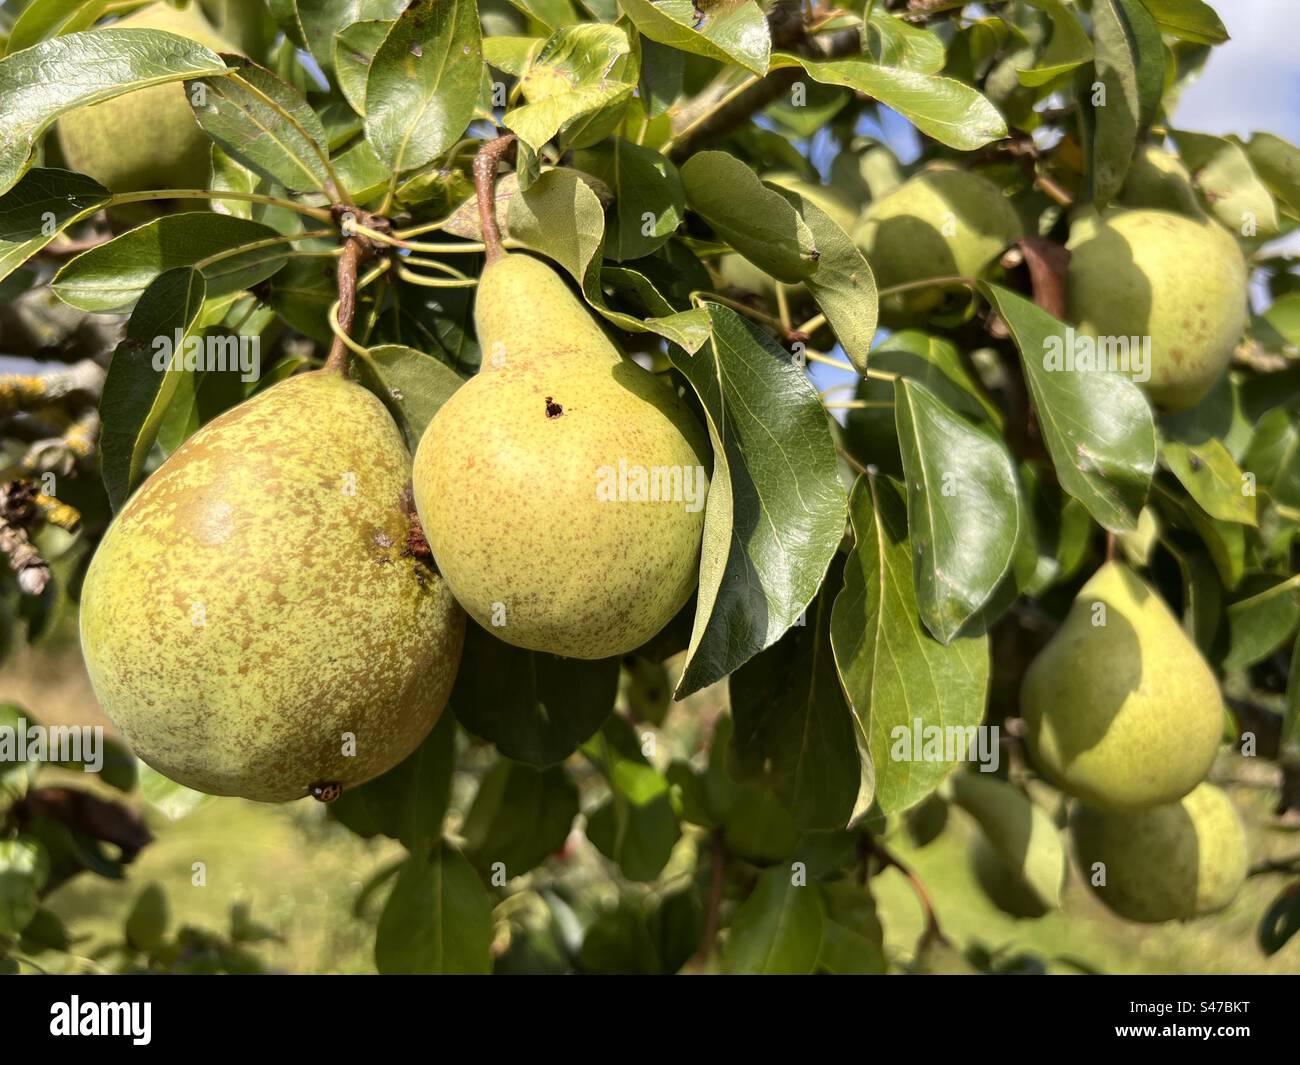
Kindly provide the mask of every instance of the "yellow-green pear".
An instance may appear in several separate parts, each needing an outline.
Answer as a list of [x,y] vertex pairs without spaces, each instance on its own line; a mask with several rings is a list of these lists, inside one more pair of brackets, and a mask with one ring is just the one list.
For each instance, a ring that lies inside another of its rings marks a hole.
[[376,396],[337,373],[320,371],[288,379],[216,418],[179,447],[127,502],[106,533],[85,577],[81,606],[81,644],[95,694],[137,755],[163,774],[198,791],[269,801],[330,796],[371,779],[405,759],[432,728],[447,701],[459,662],[465,621],[444,581],[410,550],[409,482],[412,462],[397,427]]
[[1050,908],[1009,865],[982,833],[976,833],[968,847],[975,878],[981,890],[998,909],[1010,915],[1025,918],[1039,918],[1049,912]]
[[[115,193],[171,188],[206,188],[211,176],[210,143],[197,124],[181,82],[173,82],[140,89],[69,113],[58,120],[57,137],[65,161],[72,170],[87,174]],[[196,3],[180,9],[159,1],[112,24],[114,28],[140,28],[166,31],[188,38],[216,52],[238,51],[232,44],[217,34]]]
[[1117,343],[1113,338],[1126,338],[1130,352],[1150,338],[1149,366],[1129,359],[1128,371],[1157,405],[1174,412],[1197,404],[1221,378],[1247,322],[1247,269],[1241,250],[1230,233],[1217,224],[1162,210],[1142,209],[1116,211],[1103,218],[1085,214],[1071,227],[1068,301],[1070,318],[1083,334]]
[[[853,237],[871,266],[879,289],[927,279],[976,276],[1024,231],[1014,206],[993,183],[976,174],[955,168],[933,167],[912,177],[868,206]],[[919,324],[953,297],[952,288],[927,287],[884,297],[880,303],[881,320],[892,327]]]
[[1070,821],[1076,853],[1083,874],[1097,896],[1115,913],[1134,922],[1157,922],[1189,918],[1218,911],[1231,903],[1247,874],[1247,842],[1241,820],[1229,797],[1217,787],[1204,782],[1179,801],[1132,813],[1107,813],[1078,804]]
[[1081,589],[1060,629],[1029,666],[1023,678],[1020,703],[1029,742],[1039,765],[1066,791],[1095,806],[1110,810],[1134,810],[1177,801],[1205,778],[1215,755],[1224,726],[1224,706],[1215,676],[1160,596],[1120,562],[1107,562]]
[[1190,173],[1178,157],[1154,145],[1146,145],[1139,149],[1127,174],[1119,199],[1126,207],[1164,209],[1202,219],[1207,217],[1197,198]]
[[676,391],[620,353],[551,267],[523,254],[506,253],[484,267],[474,309],[483,368],[438,411],[421,440],[415,459],[414,490],[421,520],[438,567],[466,611],[493,634],[517,647],[594,660],[632,651],[660,630],[686,602],[696,584],[710,453],[701,426]]

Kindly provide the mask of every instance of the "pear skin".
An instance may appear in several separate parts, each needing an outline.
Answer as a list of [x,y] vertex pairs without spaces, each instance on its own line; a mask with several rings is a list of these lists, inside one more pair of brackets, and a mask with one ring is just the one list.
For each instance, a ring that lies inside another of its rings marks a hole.
[[[935,167],[914,176],[867,206],[853,239],[867,259],[880,289],[931,278],[975,276],[1024,231],[1014,206],[995,185],[979,175],[954,168]],[[952,289],[930,287],[886,296],[880,300],[881,320],[893,328],[924,323],[928,315],[939,310],[952,294]]]
[[[115,193],[172,188],[207,188],[211,175],[211,143],[196,122],[182,83],[168,83],[144,88],[65,114],[57,123],[57,137],[65,161],[71,169],[88,175]],[[217,34],[195,3],[181,10],[160,1],[114,23],[114,27],[164,30],[185,37],[220,53],[239,50]]]
[[[486,267],[478,287],[475,311],[483,368],[438,410],[415,455],[414,496],[437,566],[468,613],[495,636],[518,647],[576,658],[597,659],[633,651],[661,629],[687,601],[696,585],[710,454],[704,433],[685,402],[668,386],[620,353],[552,268],[525,255],[507,254]],[[666,471],[672,483],[649,502],[634,487],[635,471]]]
[[1149,379],[1138,382],[1154,403],[1169,411],[1185,410],[1202,400],[1222,376],[1247,323],[1247,267],[1234,236],[1217,224],[1160,209],[1116,211],[1103,218],[1084,216],[1072,227],[1068,248],[1072,251],[1068,276],[1069,316],[1083,334],[1104,338],[1151,338]]
[[1118,562],[1108,562],[1083,586],[1060,629],[1032,662],[1023,679],[1019,704],[1036,761],[1064,791],[1105,810],[1134,810],[1177,801],[1204,779],[1214,758],[1224,727],[1224,708],[1216,677],[1159,595]]
[[376,396],[336,373],[317,372],[291,378],[221,415],[190,438],[136,491],[109,527],[88,569],[81,601],[81,644],[95,694],[137,755],[169,778],[201,791],[265,801],[294,800],[330,783],[352,788],[396,765],[421,743],[447,702],[459,661],[465,621],[444,581],[408,551],[410,516],[403,499],[410,479],[410,458],[398,429]]
[[[1072,814],[1071,827],[1081,871],[1097,896],[1113,912],[1131,921],[1152,923],[1193,917],[1218,911],[1232,902],[1247,873],[1247,841],[1240,817],[1228,796],[1220,789],[1204,782],[1179,801],[1142,811],[1120,814],[1102,812],[1079,804]],[[1104,884],[1097,882],[1104,870]]]

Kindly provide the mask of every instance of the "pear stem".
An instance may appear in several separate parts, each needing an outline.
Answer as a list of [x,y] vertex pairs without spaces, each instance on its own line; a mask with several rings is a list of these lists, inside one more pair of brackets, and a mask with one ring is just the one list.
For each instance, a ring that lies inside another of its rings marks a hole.
[[487,142],[476,154],[473,167],[477,204],[485,251],[486,264],[490,265],[503,255],[500,232],[496,214],[495,189],[496,175],[499,163],[515,146],[516,136],[512,133],[508,133]]
[[345,243],[337,265],[337,284],[339,297],[335,319],[340,329],[334,335],[330,351],[324,366],[325,370],[346,376],[348,369],[348,345],[344,338],[351,329],[355,314],[358,266],[364,256],[365,248],[357,237],[349,237]]

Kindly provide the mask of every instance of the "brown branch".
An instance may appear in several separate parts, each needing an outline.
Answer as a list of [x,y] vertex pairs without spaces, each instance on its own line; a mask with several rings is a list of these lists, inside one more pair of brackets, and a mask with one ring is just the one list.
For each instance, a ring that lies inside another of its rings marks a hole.
[[917,950],[932,942],[946,944],[950,943],[942,933],[932,901],[924,884],[917,875],[892,854],[879,839],[867,834],[860,845],[865,847],[881,861],[883,867],[893,867],[902,874],[917,897],[925,915],[926,928]]
[[514,133],[508,133],[487,142],[478,150],[473,163],[473,171],[479,217],[487,264],[491,264],[503,254],[499,225],[496,213],[495,186],[499,163],[515,149],[516,137]]
[[706,966],[713,952],[719,928],[721,903],[725,884],[725,874],[728,855],[722,831],[718,829],[713,832],[711,839],[712,868],[710,893],[706,915],[706,922],[700,948],[692,962],[692,968],[702,968]]
[[[337,265],[337,283],[339,298],[338,323],[343,333],[350,333],[355,315],[358,266],[365,256],[365,247],[360,239],[354,236],[347,239]],[[340,336],[335,335],[324,368],[328,371],[347,375],[349,349]]]

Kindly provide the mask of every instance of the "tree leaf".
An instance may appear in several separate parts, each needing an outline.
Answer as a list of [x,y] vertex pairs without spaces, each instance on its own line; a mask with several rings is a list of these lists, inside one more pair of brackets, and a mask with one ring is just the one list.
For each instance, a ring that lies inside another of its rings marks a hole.
[[380,159],[397,175],[425,165],[450,148],[465,130],[474,114],[483,73],[480,31],[475,0],[414,0],[400,16],[377,51],[367,79],[365,133]]
[[334,56],[334,42],[338,33],[355,22],[378,20],[396,21],[409,0],[281,0],[290,9],[291,26],[283,28],[290,32],[295,30],[298,43],[306,46],[324,71],[329,72]]
[[788,197],[775,187],[763,183],[746,162],[725,152],[709,151],[694,154],[684,165],[681,172],[690,209],[703,217],[722,239],[765,272],[786,283],[794,283],[811,278],[818,269],[819,252],[814,235]]
[[102,475],[113,510],[119,510],[142,478],[144,464],[183,371],[164,363],[160,370],[156,365],[159,337],[167,340],[173,352],[179,350],[174,341],[190,336],[207,297],[203,275],[191,267],[179,267],[160,274],[143,293],[127,324],[126,337],[116,348],[106,377],[99,407],[102,425],[99,443]]
[[650,255],[664,244],[683,221],[685,210],[684,186],[676,167],[662,154],[616,136],[596,147],[577,153],[574,158],[575,166],[601,179],[614,191],[614,217],[612,231],[607,233],[606,255],[620,262]]
[[392,20],[371,20],[353,23],[336,32],[333,51],[335,76],[342,94],[356,113],[364,118],[366,114],[366,92],[368,76],[376,54],[394,24]]
[[1222,442],[1215,437],[1203,443],[1194,445],[1169,439],[1162,444],[1162,455],[1169,468],[1201,507],[1214,518],[1254,526],[1256,522],[1256,497],[1246,491],[1248,485],[1245,477]]
[[921,624],[918,614],[904,499],[900,487],[888,478],[860,476],[849,501],[855,542],[846,564],[845,583],[834,604],[831,621],[831,641],[843,686],[853,708],[860,747],[868,752],[874,773],[875,800],[884,814],[905,809],[929,795],[957,763],[942,756],[927,757],[926,749],[912,750],[911,740],[928,727],[969,729],[978,724],[984,713],[989,675],[988,637],[956,639],[947,646],[936,641]]
[[13,24],[4,50],[10,54],[29,47],[43,40],[86,29],[94,24],[111,4],[111,0],[33,0],[21,10]]
[[1011,875],[1026,887],[1047,908],[1059,908],[1061,901],[1061,892],[1067,869],[1067,861],[1060,833],[1048,812],[1035,804],[1014,787],[991,775],[972,772],[955,774],[952,780],[953,801],[973,817]]
[[401,345],[383,345],[369,349],[352,362],[359,380],[382,400],[403,433],[408,449],[414,453],[427,426],[439,409],[464,381],[454,370],[435,357]]
[[907,499],[917,597],[922,620],[937,639],[949,644],[965,623],[987,603],[1010,568],[1020,524],[1020,500],[1014,464],[1003,442],[994,432],[960,416],[917,381],[902,376],[896,383],[895,417],[908,489]]
[[724,968],[728,973],[750,975],[801,975],[813,972],[820,952],[825,922],[824,904],[816,885],[795,886],[789,867],[775,866],[763,872],[753,892],[736,912],[729,930],[723,954]]
[[697,610],[688,655],[675,695],[678,699],[728,675],[783,635],[812,601],[843,536],[845,505],[833,442],[816,390],[795,362],[764,333],[730,309],[712,303],[706,306],[713,326],[711,342],[694,357],[670,348],[669,358],[699,396],[707,419],[714,461],[704,529]]
[[444,712],[433,729],[417,749],[395,767],[356,788],[347,789],[328,807],[330,816],[360,836],[368,838],[381,834],[400,841],[413,854],[427,854],[441,838],[443,821],[449,802],[456,755],[456,722],[453,714]]
[[298,91],[267,70],[250,61],[241,59],[228,76],[187,82],[186,89],[195,118],[204,131],[233,158],[256,173],[290,190],[328,192],[331,182],[326,133],[317,113]]
[[882,66],[858,59],[826,60],[806,58],[787,53],[775,53],[772,64],[774,68],[800,66],[815,80],[824,84],[839,85],[864,93],[899,112],[925,134],[952,148],[969,152],[1008,135],[1005,121],[991,102],[972,87],[955,79],[896,67]]
[[379,972],[384,975],[445,974],[484,975],[491,971],[492,903],[487,890],[467,858],[445,842],[430,853],[414,854],[404,863],[378,922],[375,944],[375,961]]
[[35,839],[21,836],[15,839],[0,840],[0,936],[16,937],[33,918],[39,907],[39,894],[49,877],[50,861],[45,848]]
[[618,686],[618,659],[583,661],[523,650],[496,639],[472,622],[467,627],[461,666],[451,698],[451,706],[466,731],[495,743],[503,755],[539,768],[560,763],[595,732],[613,709]]
[[1287,208],[1293,217],[1300,216],[1300,149],[1273,133],[1259,132],[1253,134],[1245,149],[1255,170],[1273,193]]
[[671,798],[668,780],[650,764],[640,747],[641,739],[624,717],[611,716],[598,734],[583,745],[583,751],[601,771],[609,783],[611,796],[587,816],[586,836],[606,857],[617,864],[623,876],[630,880],[647,881],[655,879],[664,868],[680,835],[680,829]]
[[884,934],[878,917],[874,900],[866,889],[848,880],[840,880],[820,885],[820,889],[826,912],[822,943],[817,962],[817,968],[838,975],[884,975],[888,966],[883,940]]
[[149,883],[138,895],[126,920],[124,928],[126,942],[137,951],[152,952],[163,944],[169,918],[169,910],[167,898],[161,886],[156,883]]
[[1248,582],[1254,593],[1230,603],[1226,611],[1229,628],[1229,649],[1223,663],[1224,670],[1240,670],[1261,661],[1285,645],[1294,634],[1300,622],[1300,576],[1284,577],[1256,575]]
[[630,99],[636,84],[637,69],[629,61],[632,49],[626,33],[616,25],[584,24],[560,28],[548,39],[520,78],[519,87],[527,103],[507,111],[501,122],[536,151],[562,131],[578,121],[622,100]]
[[1245,150],[1239,143],[1226,138],[1182,130],[1171,130],[1170,134],[1176,143],[1183,162],[1192,173],[1193,182],[1211,213],[1233,233],[1262,238],[1278,235],[1280,227],[1276,203],[1271,192],[1255,170]]
[[9,191],[28,167],[41,136],[60,114],[144,87],[225,72],[225,64],[214,52],[188,39],[155,30],[107,28],[53,38],[0,58],[0,196]]
[[540,770],[502,758],[494,765],[483,779],[461,830],[471,861],[485,873],[498,864],[508,879],[528,872],[563,847],[579,810],[577,788],[561,767]]
[[756,0],[721,0],[709,3],[707,11],[694,5],[691,0],[619,0],[619,6],[645,37],[673,48],[724,62],[733,62],[757,75],[765,75],[768,70],[771,42],[767,20]]
[[1144,4],[1163,32],[1191,42],[1210,45],[1220,44],[1228,40],[1229,36],[1219,16],[1210,5],[1201,0],[1143,0]]
[[286,243],[262,245],[281,236],[276,231],[260,223],[206,211],[161,216],[77,256],[60,269],[51,284],[58,297],[77,309],[94,312],[114,312],[132,308],[159,275],[177,268],[196,268],[206,283],[209,298],[248,288],[275,273],[291,255]]
[[926,74],[937,74],[945,65],[945,46],[941,38],[931,30],[905,22],[902,18],[883,10],[873,10],[863,26],[864,52],[881,65],[911,70]]
[[1045,86],[1062,75],[1070,72],[1093,58],[1092,42],[1073,10],[1060,0],[1030,0],[1034,5],[1046,13],[1051,21],[1052,28],[1050,40],[1032,67],[1018,69],[1017,74],[1021,84],[1034,87]]
[[1139,0],[1097,0],[1092,10],[1095,57],[1095,79],[1104,89],[1104,102],[1094,107],[1091,102],[1092,87],[1082,86],[1084,145],[1089,157],[1089,176],[1092,202],[1104,208],[1122,188],[1141,133],[1153,119],[1162,94],[1164,82],[1164,48],[1156,22]]
[[70,225],[92,213],[108,201],[110,194],[105,188],[86,176],[62,170],[30,169],[0,200],[0,280],[6,277],[51,242]]
[[729,677],[730,702],[735,726],[732,767],[749,779],[764,779],[804,829],[834,829],[847,825],[859,792],[862,769],[856,745],[852,713],[841,690],[830,640],[830,610],[841,581],[838,574],[827,580],[806,623],[794,625],[773,647],[751,659]]
[[1136,530],[1138,515],[1145,500],[1156,463],[1156,435],[1150,407],[1137,385],[1120,373],[1104,371],[1068,372],[1048,366],[1053,351],[1066,351],[1065,325],[1022,297],[1004,288],[981,282],[979,287],[1006,323],[1021,354],[1021,361],[1047,447],[1063,489],[1080,500],[1101,525],[1115,532]]

